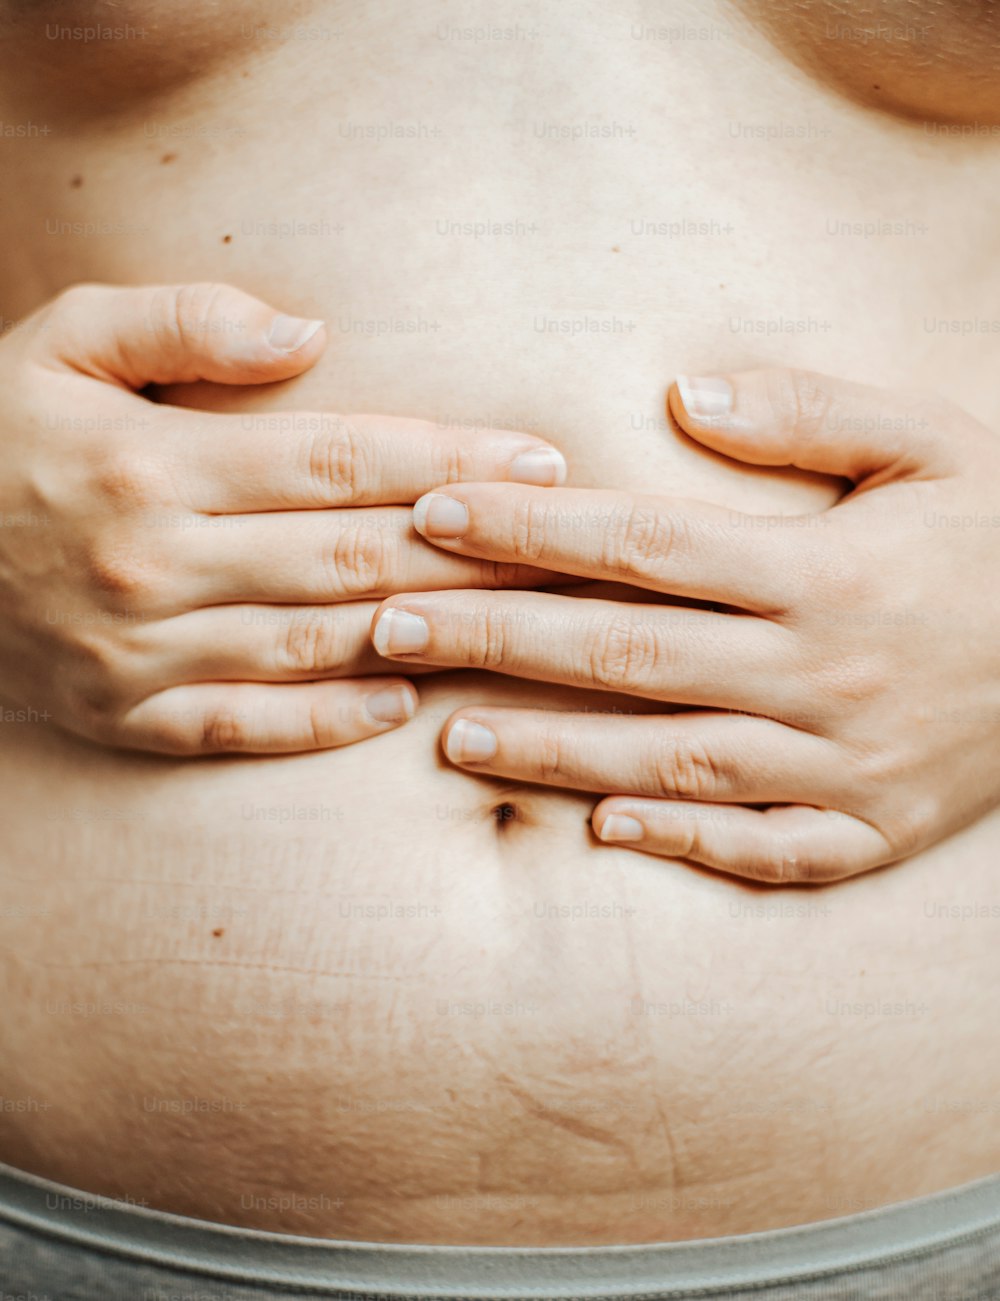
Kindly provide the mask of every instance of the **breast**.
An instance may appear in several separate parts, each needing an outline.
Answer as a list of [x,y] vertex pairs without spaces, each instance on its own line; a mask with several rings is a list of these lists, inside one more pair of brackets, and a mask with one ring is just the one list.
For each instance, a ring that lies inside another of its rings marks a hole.
[[809,73],[862,104],[921,122],[932,136],[941,124],[951,124],[955,136],[995,138],[1000,124],[1000,17],[994,5],[967,4],[959,0],[893,0],[845,5],[837,0],[824,0],[806,5],[790,0],[737,0],[736,6],[775,41],[776,45]]
[[64,127],[124,109],[142,113],[154,97],[182,89],[237,56],[251,64],[304,41],[332,43],[341,34],[330,13],[314,19],[315,0],[288,0],[279,13],[261,0],[235,0],[231,3],[200,5],[187,0],[118,0],[113,4],[95,4],[87,0],[48,0],[27,4],[20,0],[0,0],[0,26],[6,53],[5,79],[24,105],[45,104],[47,117],[59,119]]

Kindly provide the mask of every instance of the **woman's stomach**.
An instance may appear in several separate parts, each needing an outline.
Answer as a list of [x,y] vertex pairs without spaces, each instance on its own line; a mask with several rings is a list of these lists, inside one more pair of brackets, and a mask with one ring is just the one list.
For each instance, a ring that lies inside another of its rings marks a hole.
[[[577,694],[483,675],[446,673],[420,680],[422,710],[406,728],[348,749],[301,757],[180,763],[101,751],[27,722],[0,731],[0,775],[7,806],[0,876],[0,954],[5,1012],[0,1087],[0,1159],[73,1186],[201,1218],[314,1235],[396,1241],[542,1244],[624,1242],[722,1234],[834,1216],[972,1179],[997,1168],[996,1101],[1000,1056],[991,1024],[1000,901],[995,869],[1000,818],[992,818],[917,860],[828,889],[757,889],[682,864],[597,845],[589,830],[590,797],[472,777],[450,768],[439,755],[439,728],[452,709],[473,700],[580,708]],[[629,704],[605,696],[591,705],[610,711]]]
[[[405,728],[341,751],[279,759],[179,762],[104,752],[12,715],[0,730],[0,783],[6,806],[0,864],[0,972],[5,996],[0,1061],[0,1159],[82,1188],[220,1221],[327,1236],[456,1243],[619,1243],[739,1232],[833,1216],[978,1177],[998,1168],[1000,1059],[991,1019],[999,966],[998,816],[906,864],[825,889],[759,889],[675,862],[597,844],[588,829],[593,797],[476,778],[443,762],[437,736],[451,711],[471,702],[630,710],[637,704],[467,672],[420,677],[421,710]],[[436,36],[419,5],[352,11],[350,39],[256,57],[177,92],[55,131],[43,150],[9,150],[9,181],[24,201],[1,214],[11,259],[0,266],[7,315],[22,315],[71,282],[229,280],[283,309],[327,319],[330,347],[313,373],[267,391],[197,388],[162,396],[211,409],[377,411],[439,419],[471,439],[476,424],[524,428],[565,451],[573,485],[695,496],[767,514],[819,509],[836,495],[830,484],[732,467],[683,440],[663,419],[663,388],[677,371],[792,363],[887,384],[935,383],[985,419],[998,413],[989,337],[941,338],[925,319],[991,316],[998,286],[995,227],[969,219],[998,160],[954,158],[942,139],[907,152],[891,122],[860,121],[729,40],[678,47],[631,39],[627,22],[565,20],[547,44],[509,42],[485,55]],[[868,179],[890,173],[926,214],[926,241],[830,240],[828,219],[884,220],[884,189]],[[365,130],[390,121],[427,126],[429,134],[371,144]],[[588,143],[587,123],[614,129]],[[78,231],[122,227],[111,240]]]

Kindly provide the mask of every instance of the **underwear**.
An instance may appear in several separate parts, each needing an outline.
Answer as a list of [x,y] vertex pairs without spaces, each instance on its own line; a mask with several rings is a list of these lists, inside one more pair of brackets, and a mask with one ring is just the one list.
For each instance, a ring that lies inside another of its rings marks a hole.
[[644,1245],[540,1248],[400,1245],[318,1239],[248,1230],[162,1213],[70,1189],[0,1164],[0,1301],[315,1301],[316,1297],[352,1301],[678,1301],[724,1297],[728,1301],[998,1301],[1000,1297],[1000,1175],[914,1200],[814,1224],[730,1237]]

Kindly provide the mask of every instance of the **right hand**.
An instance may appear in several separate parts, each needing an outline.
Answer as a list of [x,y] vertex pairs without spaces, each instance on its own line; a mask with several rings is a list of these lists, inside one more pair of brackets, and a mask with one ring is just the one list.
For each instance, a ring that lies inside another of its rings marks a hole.
[[287,317],[229,286],[196,284],[170,287],[77,286],[32,315],[0,342],[0,685],[5,696],[33,715],[105,744],[178,755],[294,752],[343,745],[392,729],[413,716],[417,694],[371,647],[366,633],[379,599],[399,591],[535,585],[553,577],[541,570],[447,556],[413,533],[408,505],[434,486],[458,480],[510,480],[546,484],[561,480],[562,458],[537,437],[502,431],[453,431],[414,419],[317,413],[221,415],[159,405],[138,394],[147,385],[207,381],[245,386],[289,379],[314,365],[326,344],[321,324]]

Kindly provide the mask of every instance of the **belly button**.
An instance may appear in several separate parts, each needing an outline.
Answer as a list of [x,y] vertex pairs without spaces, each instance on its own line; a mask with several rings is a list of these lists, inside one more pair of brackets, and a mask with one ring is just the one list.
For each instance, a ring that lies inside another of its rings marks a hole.
[[502,830],[522,818],[518,807],[512,803],[506,801],[494,806],[492,814],[496,822],[498,831]]

